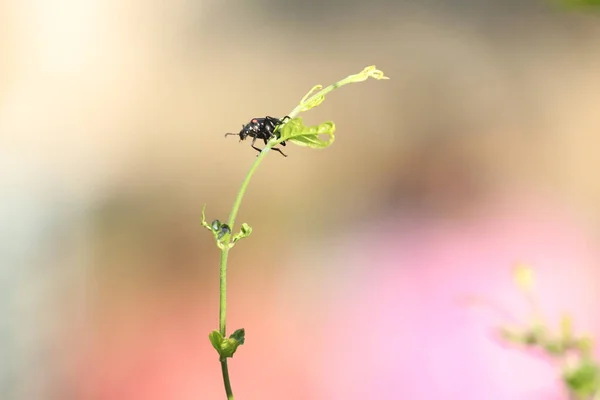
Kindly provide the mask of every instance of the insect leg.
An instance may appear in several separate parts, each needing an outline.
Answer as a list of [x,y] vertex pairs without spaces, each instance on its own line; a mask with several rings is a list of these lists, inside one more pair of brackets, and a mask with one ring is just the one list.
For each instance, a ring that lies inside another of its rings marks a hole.
[[278,119],[270,116],[266,116],[265,119],[267,121],[272,124],[278,124],[282,121]]
[[272,150],[274,150],[278,152],[285,157],[287,157],[287,155],[282,152],[279,148],[274,148],[273,146]]

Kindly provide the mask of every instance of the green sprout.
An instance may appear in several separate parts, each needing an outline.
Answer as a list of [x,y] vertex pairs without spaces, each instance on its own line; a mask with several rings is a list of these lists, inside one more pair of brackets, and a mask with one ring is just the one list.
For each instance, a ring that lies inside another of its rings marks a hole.
[[288,114],[289,118],[274,130],[279,134],[274,136],[267,143],[251,166],[244,179],[238,192],[231,210],[227,223],[216,220],[209,224],[205,216],[205,205],[202,210],[202,225],[212,233],[216,243],[221,252],[220,265],[220,297],[219,330],[212,331],[209,335],[210,341],[219,355],[226,394],[228,400],[234,399],[228,371],[227,358],[232,358],[238,347],[245,342],[245,329],[238,329],[228,337],[226,336],[227,290],[227,262],[229,252],[238,241],[249,236],[252,232],[252,228],[246,223],[242,224],[239,232],[232,234],[239,209],[250,180],[258,167],[272,148],[283,141],[315,149],[323,149],[329,147],[334,141],[335,124],[329,121],[313,126],[305,126],[302,119],[297,116],[301,113],[308,111],[318,106],[325,100],[325,96],[334,90],[350,83],[362,82],[370,78],[379,80],[390,79],[374,66],[365,67],[361,72],[349,76],[325,88],[321,85],[314,86],[302,99],[298,105]]

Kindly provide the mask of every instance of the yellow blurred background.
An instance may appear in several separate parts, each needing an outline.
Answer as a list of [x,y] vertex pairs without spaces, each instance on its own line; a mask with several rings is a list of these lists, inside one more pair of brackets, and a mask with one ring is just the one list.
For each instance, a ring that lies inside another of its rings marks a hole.
[[[593,304],[600,300],[598,243],[600,222],[600,135],[600,24],[595,14],[563,10],[543,1],[365,2],[331,0],[322,2],[174,0],[170,2],[127,0],[2,0],[0,10],[0,399],[171,400],[224,398],[218,358],[206,336],[218,326],[218,249],[200,223],[201,206],[207,203],[207,219],[226,220],[236,192],[255,155],[248,143],[222,137],[257,116],[285,116],[314,84],[329,84],[375,63],[392,80],[363,82],[334,91],[321,106],[302,116],[308,124],[336,121],[336,143],[322,152],[288,145],[286,158],[270,153],[251,183],[237,221],[250,223],[255,233],[232,250],[229,268],[229,330],[245,327],[248,339],[230,363],[234,393],[241,399],[430,398],[494,399],[565,398],[552,380],[554,371],[489,341],[480,325],[470,328],[460,305],[449,300],[477,293],[518,304],[518,293],[510,287],[510,270],[517,259],[531,262],[547,280],[549,311],[578,313],[581,327],[600,335],[600,318]],[[512,354],[501,360],[481,355],[480,346]],[[459,341],[475,352],[457,368]],[[521,365],[523,382],[503,393]],[[485,364],[501,365],[506,376]]]

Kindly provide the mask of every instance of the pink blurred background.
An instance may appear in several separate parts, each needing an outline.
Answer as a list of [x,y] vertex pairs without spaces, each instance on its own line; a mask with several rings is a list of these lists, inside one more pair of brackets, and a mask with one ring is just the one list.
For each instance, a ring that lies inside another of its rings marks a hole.
[[208,219],[225,220],[239,186],[255,155],[248,143],[222,137],[255,116],[284,116],[314,84],[329,84],[374,63],[393,79],[345,86],[304,117],[307,122],[336,121],[336,144],[324,151],[288,146],[288,158],[270,154],[253,179],[238,218],[255,229],[230,255],[228,330],[245,327],[248,339],[229,364],[237,399],[567,399],[556,364],[496,341],[494,329],[514,322],[500,307],[526,324],[530,309],[510,278],[516,262],[526,262],[537,271],[540,306],[554,327],[564,312],[573,316],[576,330],[600,339],[599,291],[600,183],[594,171],[599,170],[600,24],[594,14],[568,12],[541,1],[386,2],[283,2],[256,0],[251,2],[72,0],[61,1],[6,0],[0,4],[0,374],[0,400],[180,400],[225,398],[218,359],[207,334],[218,327],[218,251],[200,223],[201,206],[206,202]]

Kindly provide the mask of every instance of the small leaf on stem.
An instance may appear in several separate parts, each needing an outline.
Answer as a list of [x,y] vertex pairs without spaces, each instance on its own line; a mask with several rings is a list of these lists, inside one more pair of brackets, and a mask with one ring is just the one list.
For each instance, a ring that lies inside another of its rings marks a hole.
[[202,217],[201,224],[207,229],[212,231],[213,230],[212,226],[207,223],[205,215],[206,204],[204,204],[202,208],[201,217]]
[[244,344],[245,340],[245,329],[242,328],[235,331],[235,332],[231,334],[229,338],[237,341],[240,345]]
[[243,223],[239,232],[235,235],[234,236],[232,240],[232,244],[236,242],[241,239],[248,237],[252,232],[252,230],[251,226],[246,223]]
[[213,330],[209,335],[209,339],[214,348],[216,349],[219,354],[221,354],[221,344],[223,340],[223,336],[221,335],[219,331]]
[[219,227],[217,235],[217,240],[219,240],[219,241],[226,235],[231,234],[231,230],[229,226],[227,224],[223,224]]
[[[310,147],[317,149],[322,149],[331,145],[335,139],[334,133],[335,129],[335,124],[331,120],[315,126],[310,126],[308,127],[303,124],[302,118],[294,118],[285,124],[281,129],[280,134],[281,132],[280,140],[288,141],[297,145]],[[321,139],[319,135],[327,135],[329,136],[328,140]]]
[[240,345],[244,344],[245,340],[245,331],[243,328],[237,330],[227,338],[223,338],[220,332],[215,330],[209,334],[209,339],[211,343],[218,353],[221,361],[233,357],[237,349]]
[[211,227],[213,231],[217,231],[219,230],[221,226],[221,222],[217,219],[211,223]]

